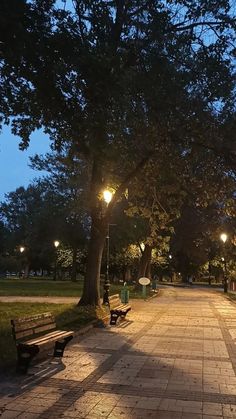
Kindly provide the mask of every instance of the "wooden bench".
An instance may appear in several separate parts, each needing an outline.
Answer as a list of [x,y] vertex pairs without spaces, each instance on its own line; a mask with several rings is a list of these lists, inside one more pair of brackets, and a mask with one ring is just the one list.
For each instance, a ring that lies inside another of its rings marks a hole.
[[62,357],[66,345],[73,337],[74,331],[66,331],[56,330],[56,325],[54,316],[50,313],[40,314],[11,320],[13,338],[14,338],[16,344],[18,361],[17,366],[17,370],[20,372],[26,373],[31,361],[38,353],[46,350],[50,347],[54,346],[54,350],[53,357]]
[[119,294],[116,294],[109,297],[110,312],[111,316],[110,321],[110,325],[116,325],[117,321],[119,317],[124,319],[127,313],[131,310],[131,306],[128,304],[121,303],[119,296]]

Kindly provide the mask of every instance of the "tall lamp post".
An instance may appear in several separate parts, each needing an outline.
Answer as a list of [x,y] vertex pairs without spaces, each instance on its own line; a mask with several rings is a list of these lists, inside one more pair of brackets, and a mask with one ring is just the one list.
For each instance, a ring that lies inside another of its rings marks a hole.
[[171,278],[171,284],[173,281],[173,276],[172,261],[172,255],[170,254],[168,255],[169,261],[170,272]]
[[56,250],[55,253],[55,257],[54,272],[54,280],[58,279],[57,278],[57,249],[60,244],[61,243],[57,240],[54,241],[54,246]]
[[221,241],[223,242],[224,248],[224,258],[223,256],[222,260],[224,264],[224,277],[223,281],[224,287],[224,293],[227,293],[228,289],[227,273],[226,256],[225,248],[225,244],[228,238],[227,234],[223,233],[220,236]]
[[[19,273],[19,277],[22,277],[23,275],[22,271],[24,268],[23,264],[24,262],[22,257],[21,258],[21,269]],[[25,250],[25,247],[24,246],[20,246],[19,250],[21,254],[22,256],[23,254]]]
[[[109,260],[110,256],[109,241],[110,237],[109,236],[109,222],[107,225],[106,245],[106,265],[105,280],[104,285],[103,304],[105,305],[109,305],[109,291],[110,287],[109,276]],[[113,193],[108,190],[105,190],[103,193],[103,198],[107,205],[108,206],[112,198]]]

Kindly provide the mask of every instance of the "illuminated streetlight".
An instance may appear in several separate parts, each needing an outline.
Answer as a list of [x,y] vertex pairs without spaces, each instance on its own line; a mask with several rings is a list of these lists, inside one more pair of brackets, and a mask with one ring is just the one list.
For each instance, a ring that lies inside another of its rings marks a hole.
[[[109,222],[107,225],[106,248],[106,269],[105,278],[104,287],[103,304],[109,305],[109,291],[110,287],[109,276],[109,259],[110,255],[109,246],[110,245],[109,240],[110,239],[109,234]],[[106,202],[107,206],[111,202],[113,194],[110,190],[106,189],[108,190],[104,190],[103,195],[104,201]]]
[[145,245],[142,241],[142,243],[140,243],[140,247],[143,252],[145,249]]
[[[225,256],[221,258],[221,259],[224,265],[224,276],[223,280],[224,286],[224,293],[227,293],[228,289],[227,271],[226,257]],[[224,245],[225,245],[226,242],[228,238],[227,234],[226,233],[222,233],[220,236],[220,238]],[[225,246],[224,247],[224,254],[225,252]]]
[[223,233],[220,235],[220,238],[224,244],[226,242],[228,237],[227,234]]
[[54,270],[54,280],[58,279],[57,278],[57,249],[60,244],[61,243],[57,240],[54,241],[54,246],[56,250],[55,255]]
[[172,284],[173,281],[174,273],[172,263],[172,254],[170,254],[168,256],[169,260],[169,264],[170,278]]
[[21,268],[19,272],[19,277],[22,277],[24,275],[25,278],[25,269],[26,269],[24,265],[25,265],[25,259],[24,261],[25,257],[24,259],[23,254],[25,252],[25,248],[23,245],[19,247],[19,250],[22,256],[20,257],[21,261]]
[[111,202],[113,194],[110,190],[104,190],[103,195],[104,201],[108,204]]

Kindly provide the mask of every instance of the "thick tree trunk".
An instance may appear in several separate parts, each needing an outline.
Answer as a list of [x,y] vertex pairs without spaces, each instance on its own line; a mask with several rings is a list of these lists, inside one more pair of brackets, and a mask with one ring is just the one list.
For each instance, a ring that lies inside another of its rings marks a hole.
[[23,278],[28,279],[29,278],[30,268],[30,264],[27,262],[24,268],[24,273]]
[[145,276],[151,280],[151,276],[152,278],[151,273],[151,255],[150,253],[150,258],[147,264],[145,275]]
[[77,273],[77,248],[73,248],[72,263],[71,275],[71,279],[74,283],[76,281]]
[[101,263],[103,251],[106,235],[106,229],[104,228],[99,229],[96,227],[97,223],[92,220],[91,233],[88,250],[88,254],[86,272],[82,296],[78,304],[81,305],[87,305],[100,306],[100,273]]
[[145,275],[149,275],[149,271],[148,266],[151,262],[151,259],[152,247],[148,245],[145,245],[145,248],[142,254],[140,261],[138,273],[138,279],[145,276]]

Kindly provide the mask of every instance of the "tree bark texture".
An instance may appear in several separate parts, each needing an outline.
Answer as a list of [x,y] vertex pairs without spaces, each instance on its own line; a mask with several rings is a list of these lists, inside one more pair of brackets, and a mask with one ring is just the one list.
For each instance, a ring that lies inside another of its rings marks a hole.
[[81,298],[78,305],[87,305],[100,306],[100,273],[101,263],[106,234],[106,230],[99,231],[96,227],[96,223],[92,222],[91,230],[91,234],[89,243],[88,252],[87,267],[84,282],[83,293]]
[[152,251],[152,247],[147,244],[146,244],[140,260],[139,268],[138,273],[138,279],[145,276],[149,277],[150,273],[151,255]]
[[81,305],[85,305],[100,306],[100,273],[102,257],[105,242],[107,227],[109,220],[106,213],[103,213],[103,206],[101,200],[99,197],[102,191],[103,184],[101,170],[101,165],[98,161],[94,160],[93,164],[91,180],[90,198],[91,218],[91,226],[86,270],[83,289],[82,296],[78,304]]

